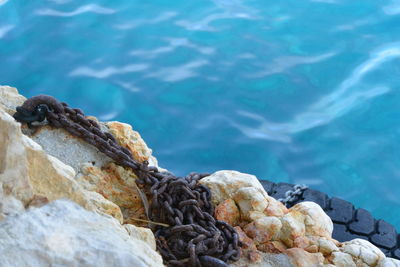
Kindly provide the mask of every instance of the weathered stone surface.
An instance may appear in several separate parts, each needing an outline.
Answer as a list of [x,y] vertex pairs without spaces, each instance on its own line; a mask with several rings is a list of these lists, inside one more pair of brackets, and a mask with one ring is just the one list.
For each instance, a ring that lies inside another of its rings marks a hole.
[[26,99],[26,98],[18,93],[17,89],[12,87],[6,86],[0,86],[0,108],[1,108],[11,115],[15,113],[15,111],[16,107],[21,105]]
[[87,190],[96,192],[102,195],[106,199],[114,203],[120,208],[123,215],[123,220],[125,224],[146,225],[134,219],[139,219],[143,220],[147,219],[145,212],[143,203],[134,180],[136,177],[132,171],[124,168],[113,163],[110,163],[101,169],[90,164],[83,164],[81,167],[81,171],[76,178],[77,182]]
[[81,139],[73,136],[63,129],[57,129],[46,126],[41,126],[34,134],[30,134],[30,131],[24,126],[25,133],[34,141],[40,145],[46,153],[61,160],[64,163],[72,167],[77,174],[79,172],[82,164],[89,164],[100,168],[113,161],[109,157],[99,151],[93,146]]
[[130,224],[126,224],[124,225],[123,225],[131,237],[132,237],[136,239],[144,241],[148,245],[155,251],[156,249],[156,243],[155,238],[151,230],[147,228],[139,227]]
[[251,262],[248,256],[244,257],[243,257],[238,261],[230,264],[230,266],[235,267],[289,267],[296,267],[290,261],[288,256],[284,254],[280,254],[266,253],[260,252],[260,257],[261,257],[259,262]]
[[241,216],[243,219],[250,220],[250,212],[255,211],[262,212],[266,209],[268,205],[268,201],[259,189],[252,187],[244,187],[239,189],[234,193],[233,198],[237,204],[240,210]]
[[12,197],[21,202],[19,206],[27,206],[34,199],[39,197],[46,198],[50,201],[61,198],[68,198],[90,210],[96,210],[102,212],[108,212],[122,221],[122,215],[118,207],[113,203],[105,199],[98,194],[89,193],[80,186],[75,180],[75,171],[71,167],[66,165],[56,158],[46,154],[39,145],[26,136],[22,134],[20,126],[10,115],[0,108],[0,185],[3,189],[3,194],[6,199]]
[[318,267],[323,266],[324,260],[324,256],[320,253],[311,253],[307,252],[302,249],[298,248],[296,248],[286,249],[285,254],[288,255],[291,262],[295,267]]
[[294,245],[294,241],[296,238],[304,236],[306,231],[304,221],[304,216],[301,212],[297,211],[292,211],[282,217],[282,230],[280,234],[280,239],[289,247],[293,247]]
[[379,263],[377,267],[400,267],[400,261],[398,260],[393,259],[389,258],[384,258],[386,259],[381,260]]
[[218,171],[207,177],[204,178],[199,182],[208,187],[209,187],[212,192],[212,202],[216,205],[227,199],[233,198],[233,195],[241,188],[247,187],[251,187],[256,189],[263,195],[268,196],[258,179],[253,175],[246,174],[235,171],[229,171],[226,170],[222,171]]
[[132,126],[124,123],[116,122],[109,122],[105,124],[109,129],[110,133],[112,133],[121,146],[128,148],[132,153],[133,157],[139,162],[148,161],[151,166],[158,166],[156,158],[152,156],[152,150],[148,148],[148,147],[138,132],[132,130]]
[[343,245],[341,249],[344,252],[352,256],[353,257],[358,259],[357,264],[365,263],[369,266],[374,266],[378,264],[382,260],[386,257],[381,250],[380,250],[369,242],[365,240],[361,239],[356,239],[349,241],[342,244]]
[[330,261],[335,265],[333,266],[344,267],[356,267],[356,265],[353,260],[352,256],[346,253],[340,252],[333,252],[331,258],[330,256]]
[[279,237],[280,231],[282,227],[282,222],[278,218],[274,217],[268,217],[266,216],[248,224],[244,228],[244,230],[248,236],[252,238],[256,244],[256,245],[275,240]]
[[329,238],[331,238],[333,229],[333,224],[331,220],[317,203],[311,202],[305,201],[307,202],[302,202],[297,204],[291,208],[289,212],[299,212],[304,215],[304,220],[306,235],[313,236],[319,236]]
[[58,200],[40,208],[35,208],[14,217],[9,217],[0,223],[0,244],[1,266],[150,266],[163,266],[161,256],[149,245],[141,239],[136,238],[128,233],[118,222],[110,216],[104,216],[87,211],[74,203],[66,200]]
[[339,249],[336,244],[336,242],[339,243],[335,240],[321,237],[309,237],[310,243],[310,244],[314,245],[318,248],[318,252],[321,252],[324,256],[328,256],[333,252],[339,251]]
[[224,221],[228,223],[233,226],[237,225],[240,219],[240,213],[238,208],[234,200],[230,199],[227,199],[217,206],[214,213],[216,219]]

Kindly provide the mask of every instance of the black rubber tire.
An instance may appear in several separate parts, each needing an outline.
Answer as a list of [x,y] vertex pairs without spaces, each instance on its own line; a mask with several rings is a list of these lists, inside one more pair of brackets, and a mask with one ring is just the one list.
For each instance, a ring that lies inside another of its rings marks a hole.
[[[349,241],[355,238],[361,238],[369,241],[382,250],[386,256],[391,257],[396,259],[400,259],[400,235],[392,225],[382,220],[377,220],[366,210],[361,208],[357,209],[349,202],[335,197],[331,198],[322,192],[310,189],[306,189],[297,201],[287,206],[290,207],[300,202],[307,201],[311,201],[319,204],[322,208],[332,220],[334,225],[333,234],[333,238],[341,242]],[[293,189],[293,185],[285,183],[273,183],[266,180],[260,181],[269,195],[277,199],[284,198],[285,192]]]

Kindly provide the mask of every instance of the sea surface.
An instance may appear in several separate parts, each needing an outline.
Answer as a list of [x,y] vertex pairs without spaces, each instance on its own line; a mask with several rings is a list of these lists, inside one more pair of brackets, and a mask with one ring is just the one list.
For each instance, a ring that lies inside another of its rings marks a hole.
[[0,0],[0,84],[15,86],[25,95],[50,94],[103,120],[117,120],[132,124],[153,150],[161,165],[181,176],[193,171],[208,172],[224,169],[233,169],[276,182],[303,183],[371,211],[375,217],[385,219],[400,229],[400,0],[279,0],[275,1],[247,0],[205,0],[201,1],[167,0],[140,1],[136,0],[97,1],[55,0]]

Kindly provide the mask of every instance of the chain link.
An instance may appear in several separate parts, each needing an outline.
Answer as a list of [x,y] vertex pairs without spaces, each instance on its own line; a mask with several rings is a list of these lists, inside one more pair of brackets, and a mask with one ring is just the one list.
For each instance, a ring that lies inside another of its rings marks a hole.
[[281,202],[286,206],[289,204],[293,203],[298,200],[306,189],[309,187],[303,184],[297,184],[293,186],[293,190],[289,190],[285,192],[285,198],[280,198],[277,200]]

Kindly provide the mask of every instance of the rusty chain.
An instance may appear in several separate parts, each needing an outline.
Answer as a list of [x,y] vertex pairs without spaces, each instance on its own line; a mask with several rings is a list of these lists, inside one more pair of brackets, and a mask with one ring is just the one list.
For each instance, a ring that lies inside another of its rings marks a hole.
[[228,266],[226,262],[239,260],[240,251],[238,235],[233,227],[225,222],[216,220],[213,216],[214,211],[211,202],[211,191],[197,181],[208,175],[204,174],[192,173],[182,179],[169,173],[159,172],[158,168],[149,166],[147,161],[139,163],[133,157],[131,152],[126,148],[119,145],[112,134],[102,131],[99,124],[95,121],[87,118],[80,109],[74,109],[50,96],[44,95],[39,95],[26,100],[22,106],[18,107],[14,117],[18,121],[27,123],[30,128],[33,122],[47,120],[48,124],[56,128],[63,128],[71,134],[84,140],[112,159],[119,165],[132,169],[138,178],[136,182],[144,187],[151,196],[151,202],[149,214],[151,220],[169,224],[171,227],[153,226],[153,231],[156,238],[157,248],[167,266],[207,266],[211,267]]

